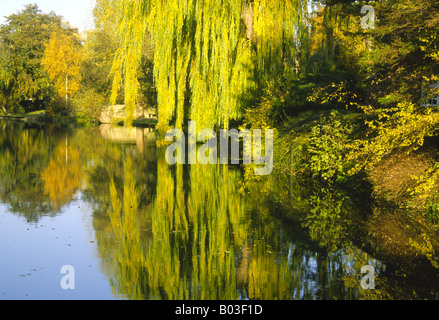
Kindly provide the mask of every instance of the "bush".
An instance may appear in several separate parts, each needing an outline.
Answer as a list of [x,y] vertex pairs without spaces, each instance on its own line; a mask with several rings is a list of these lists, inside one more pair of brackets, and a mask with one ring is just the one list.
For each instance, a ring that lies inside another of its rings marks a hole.
[[364,132],[364,137],[356,140],[355,145],[356,152],[352,154],[351,160],[357,163],[353,171],[357,172],[364,169],[370,169],[381,161],[386,155],[390,155],[395,151],[400,150],[409,153],[414,151],[423,145],[425,137],[433,135],[439,123],[439,119],[437,114],[426,108],[418,108],[410,102],[401,102],[395,108],[383,109],[374,109],[370,107],[366,112],[373,119],[365,122],[369,129]]
[[311,132],[309,138],[308,151],[310,155],[310,159],[308,164],[308,168],[312,175],[320,177],[326,180],[340,179],[348,175],[348,171],[351,165],[347,160],[347,156],[350,151],[350,143],[349,136],[353,127],[343,123],[338,112],[334,111],[328,117],[324,117],[317,125],[311,128]]
[[72,115],[72,111],[71,104],[70,102],[66,102],[65,98],[61,98],[60,96],[56,95],[50,101],[47,106],[46,113],[47,117],[52,118],[63,118],[68,117]]
[[101,94],[92,89],[87,89],[79,94],[75,100],[73,106],[74,106],[74,110],[77,116],[83,118],[88,118],[99,119],[100,114],[102,110],[106,103],[106,98]]

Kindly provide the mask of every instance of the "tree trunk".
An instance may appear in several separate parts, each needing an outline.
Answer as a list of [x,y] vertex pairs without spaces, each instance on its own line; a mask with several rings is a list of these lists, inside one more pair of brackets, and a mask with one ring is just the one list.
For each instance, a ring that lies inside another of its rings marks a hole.
[[244,3],[243,6],[242,11],[241,18],[246,26],[246,32],[247,38],[253,43],[251,44],[256,44],[256,35],[255,35],[253,23],[254,23],[254,12],[253,3]]
[[66,102],[66,106],[68,102],[68,77],[66,74],[65,80],[66,90],[65,88],[66,92],[66,97],[65,95]]
[[6,110],[4,106],[1,106],[2,109],[5,114],[5,115],[9,115],[10,113]]

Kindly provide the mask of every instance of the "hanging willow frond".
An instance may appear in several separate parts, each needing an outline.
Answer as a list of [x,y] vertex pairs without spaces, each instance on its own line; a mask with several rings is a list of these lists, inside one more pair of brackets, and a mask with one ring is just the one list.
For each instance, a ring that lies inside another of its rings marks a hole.
[[115,0],[114,4],[117,8],[117,12],[119,12],[117,26],[117,36],[119,41],[119,45],[114,60],[111,72],[114,76],[111,98],[111,101],[114,105],[118,96],[119,89],[123,85],[125,93],[126,117],[126,126],[132,126],[138,93],[139,86],[138,77],[138,67],[141,61],[143,45],[145,40],[147,8],[147,1],[137,0]]
[[[118,25],[118,33],[120,44],[113,66],[114,79],[112,101],[116,100],[118,91],[123,84],[127,109],[127,124],[132,123],[138,88],[137,71],[141,56],[146,31],[150,33],[154,55],[154,78],[158,101],[159,131],[165,131],[172,126],[182,129],[187,118],[196,122],[199,129],[220,127],[227,128],[230,120],[239,118],[251,90],[255,88],[256,79],[261,86],[269,79],[275,79],[298,66],[301,56],[298,48],[305,43],[307,33],[306,26],[308,0],[252,0],[114,0],[118,7],[119,16]],[[251,43],[257,48],[252,48]]]

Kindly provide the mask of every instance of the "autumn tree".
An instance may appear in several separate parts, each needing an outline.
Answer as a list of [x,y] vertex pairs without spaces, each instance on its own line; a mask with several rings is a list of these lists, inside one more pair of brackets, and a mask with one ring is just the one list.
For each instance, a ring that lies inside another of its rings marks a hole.
[[114,15],[116,14],[115,9],[111,4],[111,0],[97,0],[93,12],[95,29],[87,31],[87,40],[84,46],[84,54],[81,71],[82,75],[82,85],[84,91],[93,91],[108,100],[111,92],[111,80],[110,73],[113,60],[117,45],[115,34],[115,26]]
[[4,44],[0,44],[0,100],[0,104],[2,111],[6,114],[13,110],[6,109],[6,105],[8,102],[9,94],[13,86],[14,80],[13,71],[11,63],[12,60],[10,52],[6,49]]
[[[137,101],[139,86],[139,68],[146,38],[151,37],[154,50],[154,76],[157,98],[159,120],[158,129],[164,132],[170,126],[182,128],[186,119],[190,118],[200,124],[200,128],[228,127],[229,120],[242,118],[242,109],[252,97],[248,94],[254,91],[255,84],[263,86],[268,82],[291,72],[301,65],[301,59],[307,54],[299,49],[299,45],[307,42],[307,34],[306,30],[308,1],[282,0],[271,1],[259,0],[254,1],[242,0],[202,1],[196,0],[174,1],[152,0],[142,1],[118,0],[113,2],[117,8],[117,32],[119,44],[113,66],[114,81],[113,94],[113,102],[123,85],[127,110],[127,123],[132,122],[133,112]],[[254,16],[254,33],[249,29],[251,16]],[[254,8],[254,13],[248,12],[243,15],[243,8]]]
[[403,101],[409,101],[418,104],[421,94],[421,84],[425,81],[438,82],[439,70],[439,20],[438,16],[439,8],[439,1],[419,0],[410,1],[404,0],[392,1],[377,1],[375,10],[379,13],[380,21],[373,35],[376,43],[372,56],[377,74],[373,91],[376,95],[376,101],[383,105],[393,105]]
[[52,87],[48,76],[41,64],[41,60],[44,54],[44,46],[50,38],[52,33],[55,28],[59,28],[61,21],[61,17],[52,12],[48,14],[42,12],[37,5],[27,5],[23,10],[6,17],[6,23],[0,26],[0,104],[4,112],[17,112],[32,109],[42,108],[50,98],[52,94]]
[[81,79],[80,67],[82,56],[82,51],[77,34],[69,35],[60,30],[56,30],[52,35],[45,48],[42,64],[50,77],[54,82],[57,93],[61,96],[65,96],[66,104],[67,104],[69,97],[75,94],[79,90]]

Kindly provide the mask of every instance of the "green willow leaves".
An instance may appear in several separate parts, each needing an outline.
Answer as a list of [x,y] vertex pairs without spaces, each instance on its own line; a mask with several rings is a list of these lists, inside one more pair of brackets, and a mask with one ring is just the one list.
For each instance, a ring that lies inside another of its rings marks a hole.
[[159,130],[164,131],[173,126],[182,129],[185,119],[196,120],[200,128],[228,127],[229,120],[241,118],[242,108],[251,97],[250,93],[264,86],[268,79],[275,79],[301,66],[301,53],[299,49],[306,41],[305,27],[307,19],[308,1],[296,0],[257,1],[229,0],[214,1],[210,0],[174,0],[170,1],[158,0],[114,0],[119,15],[117,29],[119,44],[113,66],[114,79],[112,100],[116,101],[120,88],[124,88],[127,111],[127,125],[131,125],[139,89],[138,68],[146,40],[150,39],[154,54],[154,77],[158,101]]

